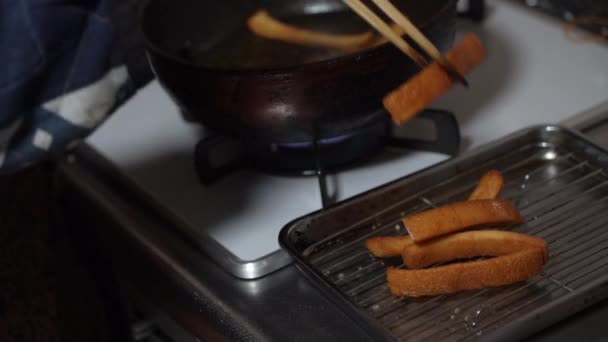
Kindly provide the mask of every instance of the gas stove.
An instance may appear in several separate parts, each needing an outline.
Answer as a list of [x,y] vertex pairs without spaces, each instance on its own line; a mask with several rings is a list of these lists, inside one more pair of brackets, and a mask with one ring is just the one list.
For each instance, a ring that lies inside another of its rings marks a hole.
[[[180,229],[195,243],[228,271],[236,276],[249,279],[263,276],[288,264],[291,260],[278,244],[278,234],[281,228],[293,219],[322,208],[325,202],[342,200],[445,160],[449,155],[444,153],[388,147],[380,154],[362,163],[335,173],[323,174],[323,178],[314,177],[276,175],[253,168],[232,169],[230,173],[221,172],[222,177],[211,183],[209,174],[211,161],[226,158],[230,160],[230,145],[222,143],[201,156],[201,141],[209,145],[208,132],[196,125],[183,121],[179,112],[157,83],[151,83],[89,139],[90,145],[107,157],[142,191],[152,198],[157,204],[182,222]],[[453,153],[457,151],[458,139],[448,138],[447,144]],[[151,108],[147,99],[161,99]],[[429,126],[421,123],[421,127]]]
[[[88,139],[88,143],[118,167],[139,189],[152,197],[157,204],[180,219],[186,234],[235,276],[250,278],[265,275],[289,263],[289,258],[280,250],[277,240],[278,231],[291,220],[322,208],[328,197],[337,202],[441,162],[450,156],[446,153],[388,148],[376,157],[324,177],[321,189],[327,188],[327,194],[320,193],[318,179],[314,177],[289,177],[243,168],[227,174],[220,168],[223,177],[212,184],[204,184],[218,177],[217,169],[209,165],[227,158],[235,151],[229,144],[211,151],[209,146],[214,144],[213,135],[198,125],[186,122],[178,109],[158,84],[154,82],[142,90]],[[481,23],[461,22],[460,31],[476,31],[487,45],[489,56],[486,62],[470,76],[471,89],[456,87],[433,105],[453,111],[460,122],[464,148],[471,148],[530,124],[553,122],[605,98],[608,87],[606,48],[598,45],[577,45],[565,39],[560,25],[549,18],[537,16],[512,3],[503,4],[489,2],[490,13],[486,21]],[[264,154],[273,158],[294,155],[294,147],[276,146],[273,153]],[[316,162],[312,153],[296,169],[319,173],[310,164]],[[366,152],[356,140],[353,147],[365,155],[377,148],[371,144],[365,145]],[[273,165],[295,165],[293,160],[280,160]],[[414,124],[405,126],[404,130],[419,131]],[[277,153],[287,148],[287,154]],[[272,150],[271,144],[263,147]]]

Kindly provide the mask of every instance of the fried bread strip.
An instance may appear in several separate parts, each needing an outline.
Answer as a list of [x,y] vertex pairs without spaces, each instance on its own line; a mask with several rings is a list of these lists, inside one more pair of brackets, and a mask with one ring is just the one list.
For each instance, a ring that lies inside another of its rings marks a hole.
[[[391,115],[393,120],[400,125],[408,121],[418,113],[429,106],[435,99],[439,97],[451,88],[455,81],[448,74],[445,69],[436,62],[429,65],[416,75],[411,78],[398,88],[385,96],[383,101],[384,106]],[[460,74],[464,75],[468,73],[485,59],[486,55],[486,51],[478,37],[473,32],[464,37],[451,49],[445,54],[446,58],[457,70]]]
[[408,270],[389,268],[387,272],[387,279],[390,290],[395,296],[408,296],[415,297],[439,295],[467,290],[501,286],[526,280],[541,272],[545,259],[543,252],[537,248],[531,248],[519,252],[488,259],[447,265],[433,268],[417,270]]
[[369,47],[375,42],[375,35],[370,31],[358,34],[329,34],[305,29],[284,23],[274,18],[265,10],[259,10],[247,20],[247,25],[250,30],[257,35],[265,38],[279,40],[285,42],[308,46],[313,46],[330,48],[340,50],[346,52],[352,52]]
[[403,221],[412,239],[417,243],[423,242],[437,237],[486,225],[490,225],[517,224],[522,222],[523,220],[518,210],[512,205],[510,201],[502,200],[475,200],[459,202],[421,212],[404,218]]
[[470,196],[469,195],[469,200],[492,199],[496,199],[499,195],[503,188],[504,184],[504,180],[501,173],[497,170],[491,170],[483,175],[480,180],[477,186]]
[[374,256],[384,258],[400,256],[404,248],[414,244],[413,240],[409,236],[405,236],[375,237],[366,240],[366,247]]
[[421,269],[438,263],[481,256],[499,256],[506,255],[528,249],[534,248],[543,252],[543,263],[548,257],[547,244],[545,240],[539,238],[517,233],[497,230],[485,230],[483,231],[476,231],[462,232],[432,240],[426,243],[418,244],[411,244],[402,250],[403,261],[409,269]]
[[[383,258],[399,256],[404,248],[413,243],[413,242],[409,236],[397,236],[393,237],[376,237],[366,240],[366,245],[368,249],[374,256]],[[498,170],[491,170],[482,176],[477,187],[470,196],[468,200],[487,199],[493,199],[497,198],[502,190],[504,183],[502,175]]]

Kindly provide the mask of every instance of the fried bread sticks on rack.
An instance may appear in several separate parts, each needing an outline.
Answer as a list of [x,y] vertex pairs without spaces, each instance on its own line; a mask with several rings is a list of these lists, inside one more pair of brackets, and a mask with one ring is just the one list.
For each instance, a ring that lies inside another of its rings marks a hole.
[[387,272],[387,279],[390,290],[394,295],[416,297],[437,295],[457,292],[459,291],[502,286],[526,280],[542,271],[545,261],[544,252],[536,248],[530,248],[510,254],[488,259],[446,265],[427,269],[407,270],[389,268]]
[[[413,242],[410,236],[394,236],[390,237],[376,237],[366,240],[366,246],[371,253],[375,256],[384,258],[400,256],[402,250],[407,246]],[[498,197],[504,185],[504,180],[501,173],[497,170],[491,170],[484,174],[480,179],[477,186],[469,197],[469,200],[490,199],[494,199]]]
[[484,230],[482,231],[471,231],[454,234],[433,240],[427,243],[418,244],[414,243],[404,248],[401,253],[405,265],[410,269],[420,269],[440,263],[452,261],[458,259],[466,259],[485,256],[499,256],[506,255],[527,249],[533,248],[541,250],[544,254],[546,260],[547,252],[547,243],[542,239],[513,232],[494,230]]
[[[366,246],[375,257],[393,257],[401,255],[406,269],[388,268],[387,279],[391,291],[394,295],[415,297],[437,295],[466,290],[500,286],[525,280],[539,273],[548,259],[548,249],[546,241],[539,238],[512,232],[496,230],[482,230],[462,231],[482,226],[486,227],[504,224],[517,224],[523,221],[519,211],[508,201],[497,199],[504,185],[503,177],[498,170],[491,170],[482,176],[477,186],[467,201],[459,202],[432,209],[406,217],[403,222],[411,236],[377,237],[366,240]],[[455,263],[439,266],[435,265],[458,260],[469,259],[475,257],[493,257],[489,259]]]
[[504,186],[504,180],[501,173],[497,170],[491,170],[483,175],[480,180],[477,186],[471,194],[468,199],[471,200],[490,199],[494,199],[498,198]]
[[471,201],[463,201],[432,209],[406,217],[403,221],[410,236],[415,242],[422,242],[448,234],[483,226],[492,226],[512,224],[520,224],[523,220],[518,210],[514,207],[510,201],[502,200],[473,200]]
[[400,256],[404,248],[414,243],[410,236],[398,236],[376,237],[368,239],[365,243],[367,248],[374,256],[384,258]]
[[395,237],[376,237],[366,240],[366,246],[375,257],[390,257],[399,256],[403,248],[414,242],[424,242],[448,234],[474,228],[479,226],[517,224],[523,222],[520,213],[509,201],[499,200],[472,200],[452,204],[429,210],[403,218],[403,222],[410,235]]

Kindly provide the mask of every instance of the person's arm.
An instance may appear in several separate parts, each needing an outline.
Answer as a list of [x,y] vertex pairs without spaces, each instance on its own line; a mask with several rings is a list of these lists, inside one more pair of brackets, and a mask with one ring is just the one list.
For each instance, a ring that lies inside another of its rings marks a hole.
[[0,62],[3,66],[0,70],[0,163],[0,174],[5,174],[50,158],[59,157],[87,136],[107,118],[112,112],[152,78],[152,74],[146,62],[142,41],[138,31],[138,18],[143,0],[128,0],[64,1],[23,0],[5,2],[0,13]]

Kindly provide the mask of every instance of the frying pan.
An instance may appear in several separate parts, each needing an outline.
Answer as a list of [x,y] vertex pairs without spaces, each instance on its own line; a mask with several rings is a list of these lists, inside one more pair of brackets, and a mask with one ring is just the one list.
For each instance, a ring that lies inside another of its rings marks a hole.
[[[341,33],[360,32],[371,29],[339,0],[150,0],[143,13],[142,28],[150,64],[161,85],[181,109],[187,119],[199,122],[218,133],[243,140],[254,139],[276,143],[302,142],[333,137],[348,133],[377,120],[389,120],[388,114],[382,110],[381,98],[417,72],[420,68],[389,43],[361,52],[338,56],[328,53],[323,58],[323,51],[274,42],[247,33],[245,26],[246,19],[261,7],[268,10],[273,16],[289,23],[293,18],[333,18],[328,20],[301,20],[307,28]],[[394,0],[394,4],[408,15],[439,49],[445,51],[453,42],[456,13],[456,0]]]

